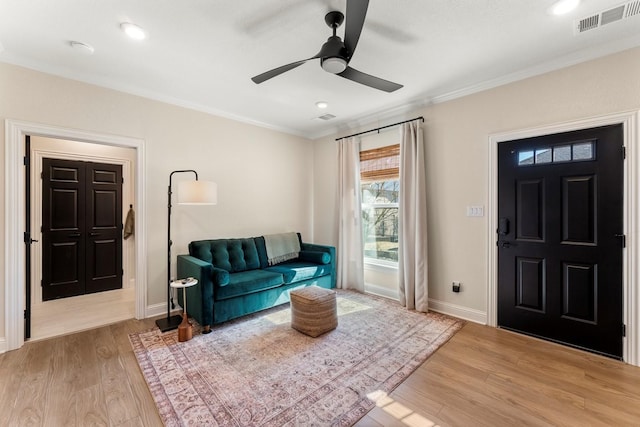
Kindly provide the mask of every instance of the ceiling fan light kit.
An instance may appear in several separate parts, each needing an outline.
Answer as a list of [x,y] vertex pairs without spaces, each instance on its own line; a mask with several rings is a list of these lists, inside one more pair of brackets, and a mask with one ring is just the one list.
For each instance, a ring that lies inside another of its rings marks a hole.
[[278,67],[253,77],[252,81],[259,84],[314,59],[320,59],[321,66],[325,71],[364,85],[387,92],[392,92],[404,86],[358,71],[348,65],[354,53],[363,28],[369,2],[368,0],[347,0],[344,42],[336,33],[337,29],[345,20],[345,15],[338,11],[329,12],[325,17],[325,23],[332,29],[333,33],[322,46],[320,52],[313,57]]
[[347,67],[347,62],[343,58],[337,57],[326,58],[321,60],[321,65],[324,70],[328,72],[333,74],[337,74],[343,72]]

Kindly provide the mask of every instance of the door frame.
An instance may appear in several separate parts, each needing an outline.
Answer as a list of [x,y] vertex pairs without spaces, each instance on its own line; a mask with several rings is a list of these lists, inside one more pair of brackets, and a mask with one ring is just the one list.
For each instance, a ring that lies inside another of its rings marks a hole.
[[640,221],[640,143],[638,131],[640,127],[640,111],[629,111],[619,113],[527,129],[502,132],[489,135],[488,142],[488,174],[487,241],[489,245],[487,255],[488,276],[487,281],[487,322],[489,326],[497,327],[497,314],[498,296],[497,289],[498,267],[498,251],[495,243],[498,224],[498,144],[513,140],[584,129],[601,126],[623,124],[623,144],[626,149],[626,159],[624,163],[623,190],[624,203],[623,208],[623,221],[624,233],[627,237],[626,246],[623,250],[623,321],[626,326],[626,335],[623,339],[623,361],[640,367],[640,290],[638,284],[640,269],[640,235],[639,231]]
[[[146,157],[144,140],[136,138],[105,134],[52,126],[36,123],[6,119],[5,127],[5,261],[4,285],[5,289],[5,325],[6,351],[20,348],[24,343],[24,324],[23,311],[25,307],[25,253],[23,237],[25,226],[25,182],[23,161],[25,154],[25,136],[30,135],[136,149],[135,184],[135,202],[138,219],[146,218],[146,195],[144,183]],[[135,279],[135,318],[141,319],[146,317],[147,295],[146,237],[146,222],[140,219],[136,224],[135,259],[136,264]]]

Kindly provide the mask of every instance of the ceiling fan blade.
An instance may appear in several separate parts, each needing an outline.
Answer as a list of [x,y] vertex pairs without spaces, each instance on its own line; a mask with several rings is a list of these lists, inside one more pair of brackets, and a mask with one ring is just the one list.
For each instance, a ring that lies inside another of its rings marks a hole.
[[281,66],[258,75],[251,78],[251,80],[258,84],[277,76],[285,72],[295,68],[301,65],[310,60],[315,59],[320,57],[317,54],[316,56],[306,59]]
[[342,73],[336,74],[345,78],[364,85],[387,92],[393,92],[403,87],[403,85],[398,84],[370,75],[359,71],[351,67],[347,67]]
[[350,59],[354,52],[358,43],[362,31],[368,7],[369,0],[347,0],[346,11],[346,18],[344,42],[346,48],[348,52],[348,58]]

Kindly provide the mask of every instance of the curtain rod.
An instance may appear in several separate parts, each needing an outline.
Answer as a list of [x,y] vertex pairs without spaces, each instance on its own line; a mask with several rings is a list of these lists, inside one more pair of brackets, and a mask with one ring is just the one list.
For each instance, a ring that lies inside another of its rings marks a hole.
[[376,132],[377,130],[378,134],[380,130],[399,125],[417,120],[422,120],[420,121],[424,122],[424,118],[425,117],[421,116],[413,119],[407,120],[400,122],[380,127],[366,131],[361,132],[354,134],[334,139],[336,140],[334,141],[338,141],[341,139],[353,137],[372,132]]

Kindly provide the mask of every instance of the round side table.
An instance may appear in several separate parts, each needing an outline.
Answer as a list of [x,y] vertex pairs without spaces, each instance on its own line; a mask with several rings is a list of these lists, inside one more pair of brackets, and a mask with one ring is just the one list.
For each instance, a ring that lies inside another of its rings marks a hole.
[[170,285],[172,288],[181,289],[183,290],[183,310],[182,321],[178,328],[178,341],[181,342],[187,341],[191,339],[193,333],[192,326],[188,320],[187,307],[186,288],[196,285],[199,281],[191,277],[186,279],[176,280],[171,282]]

